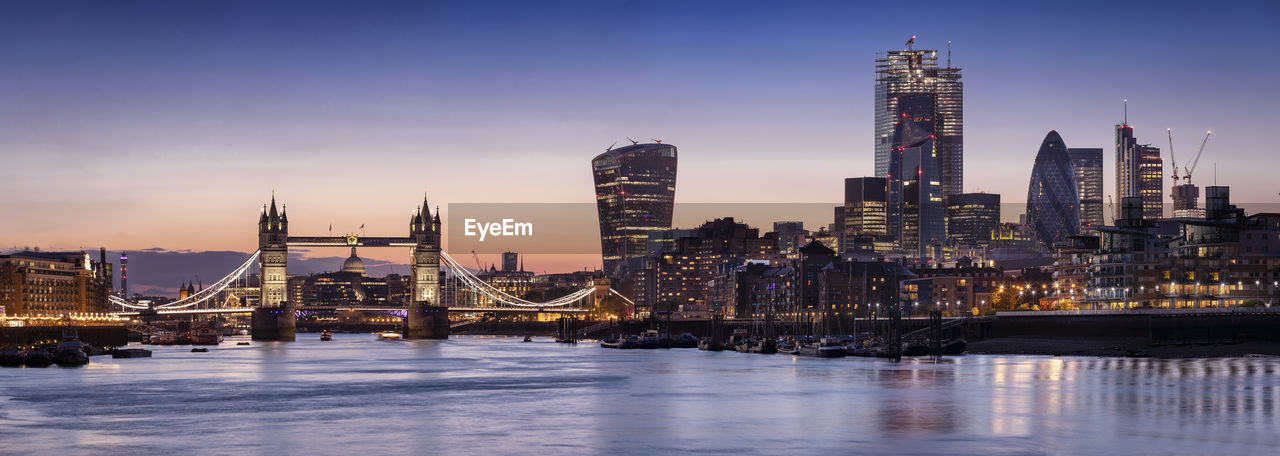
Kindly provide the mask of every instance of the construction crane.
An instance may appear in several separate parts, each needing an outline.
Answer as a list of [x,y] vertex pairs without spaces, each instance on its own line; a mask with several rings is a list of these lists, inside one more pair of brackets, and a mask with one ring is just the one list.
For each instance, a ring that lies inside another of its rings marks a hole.
[[1194,171],[1203,152],[1208,139],[1211,134],[1209,130],[1203,140],[1199,150],[1192,164],[1189,168],[1183,168],[1186,170],[1184,178],[1189,183],[1191,179],[1193,171]]
[[1176,187],[1178,186],[1178,181],[1180,178],[1178,171],[1178,168],[1176,164],[1176,158],[1174,155],[1174,150],[1171,133],[1171,128],[1167,129],[1169,145],[1169,150],[1171,161],[1171,167],[1172,171],[1171,176],[1173,180],[1173,186]]
[[482,271],[484,270],[481,264],[477,254],[475,250],[472,250],[473,257],[476,263],[477,267],[477,271]]

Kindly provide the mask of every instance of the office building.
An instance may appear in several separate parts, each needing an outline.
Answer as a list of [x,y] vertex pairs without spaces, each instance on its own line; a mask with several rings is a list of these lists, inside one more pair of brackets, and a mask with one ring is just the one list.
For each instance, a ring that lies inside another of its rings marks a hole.
[[104,312],[112,310],[107,302],[111,287],[104,269],[111,265],[92,261],[91,256],[84,252],[43,252],[25,251],[0,256],[0,306],[8,316],[44,316],[59,317],[69,313]]
[[1153,220],[1163,217],[1163,166],[1159,148],[1148,145],[1138,144],[1132,126],[1128,125],[1126,120],[1123,124],[1115,126],[1116,150],[1116,200],[1131,197],[1142,197],[1143,218]]
[[946,204],[947,224],[947,236],[952,245],[969,247],[976,246],[984,247],[990,244],[992,237],[992,232],[996,230],[1000,222],[1000,195],[987,193],[964,193],[947,196],[945,200]]
[[937,97],[932,94],[898,96],[898,120],[891,143],[894,147],[890,154],[890,171],[887,176],[888,222],[889,233],[908,258],[933,258],[938,256],[946,235],[943,197],[937,152]]
[[937,128],[937,154],[941,192],[945,195],[963,193],[963,91],[960,68],[951,67],[949,48],[945,67],[938,67],[938,50],[913,50],[908,43],[908,49],[888,51],[877,55],[876,62],[875,108],[875,177],[890,177],[895,134],[901,111],[899,104],[903,96],[926,95],[936,102]]
[[635,144],[610,150],[593,158],[592,166],[600,229],[604,270],[606,274],[625,276],[643,265],[649,232],[670,229],[673,215],[677,164],[677,148],[669,144]]
[[1036,156],[1028,189],[1026,218],[1039,248],[1047,252],[1053,251],[1055,244],[1066,242],[1070,237],[1079,234],[1079,201],[1075,179],[1075,173],[1066,147],[1060,135],[1055,131],[1050,131],[1046,136]]
[[1102,148],[1068,148],[1068,154],[1071,160],[1076,179],[1077,193],[1079,198],[1081,233],[1100,227],[1105,225],[1104,216],[1103,165],[1104,161]]
[[892,248],[892,243],[889,237],[887,203],[887,179],[879,177],[845,178],[844,205],[844,239],[843,250],[847,251],[855,246],[863,246],[882,253]]

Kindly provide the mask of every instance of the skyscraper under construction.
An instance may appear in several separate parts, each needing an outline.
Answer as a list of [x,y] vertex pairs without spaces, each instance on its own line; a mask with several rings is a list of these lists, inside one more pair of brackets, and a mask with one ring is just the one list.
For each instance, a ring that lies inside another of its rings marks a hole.
[[941,191],[944,196],[963,193],[963,91],[960,68],[951,67],[949,44],[946,67],[938,67],[938,50],[913,50],[914,36],[905,50],[893,50],[878,54],[876,62],[875,109],[875,177],[891,177],[891,153],[895,147],[895,127],[900,117],[899,97],[915,95],[932,95],[934,104],[937,167],[939,172]]

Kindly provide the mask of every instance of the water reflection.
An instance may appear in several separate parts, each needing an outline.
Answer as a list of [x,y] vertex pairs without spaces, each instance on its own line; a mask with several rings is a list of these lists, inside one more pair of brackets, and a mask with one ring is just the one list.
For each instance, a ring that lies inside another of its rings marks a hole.
[[190,353],[182,347],[159,347],[153,359],[115,360],[98,358],[86,369],[0,369],[0,453],[110,453],[232,452],[339,453],[370,449],[391,453],[688,454],[714,453],[791,454],[806,452],[882,454],[1169,453],[1267,453],[1277,447],[1277,359],[1257,358],[1178,360],[980,356],[891,362],[857,358],[830,360],[688,350],[632,351],[605,350],[590,345],[566,346],[543,340],[522,344],[518,338],[456,338],[448,341],[383,342],[364,335],[340,335],[333,343],[305,340],[290,344],[223,345],[207,353]]

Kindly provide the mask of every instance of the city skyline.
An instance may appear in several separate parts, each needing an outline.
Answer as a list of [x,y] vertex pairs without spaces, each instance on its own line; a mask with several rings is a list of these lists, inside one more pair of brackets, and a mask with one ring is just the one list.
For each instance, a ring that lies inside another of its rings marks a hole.
[[[1256,73],[1220,73],[1212,68],[1279,42],[1276,6],[1261,3],[1206,7],[1174,6],[1142,16],[1171,26],[1139,37],[1119,30],[1120,17],[1144,11],[1142,4],[1111,8],[1074,4],[1057,11],[1061,18],[1098,29],[1095,39],[1045,37],[1011,19],[1000,30],[927,18],[902,28],[872,21],[876,7],[815,3],[778,10],[758,4],[647,5],[525,6],[436,5],[403,11],[353,12],[328,4],[302,10],[284,4],[259,6],[261,17],[242,14],[247,7],[226,4],[195,13],[153,4],[59,9],[33,4],[9,4],[0,19],[14,70],[0,76],[0,94],[12,102],[0,107],[0,147],[9,163],[0,173],[8,197],[0,207],[8,216],[0,225],[0,246],[58,248],[253,250],[252,221],[265,194],[275,188],[295,210],[296,231],[319,233],[332,223],[345,232],[367,224],[372,234],[401,234],[404,213],[425,189],[439,202],[590,202],[591,177],[582,163],[625,135],[679,144],[684,153],[677,202],[839,202],[844,178],[873,175],[873,55],[902,46],[914,34],[917,48],[942,49],[952,40],[953,64],[966,70],[965,192],[990,191],[1017,203],[1043,130],[1061,130],[1074,146],[1110,149],[1114,125],[1122,121],[1121,99],[1130,99],[1128,119],[1142,141],[1165,150],[1159,130],[1173,127],[1178,150],[1190,150],[1204,129],[1216,132],[1204,155],[1241,201],[1273,201],[1263,168],[1249,165],[1269,153],[1266,122],[1277,117],[1265,78],[1276,62],[1259,62]],[[616,15],[664,18],[648,32],[609,27],[596,21]],[[952,5],[954,16],[986,22],[979,9]],[[583,257],[546,268],[531,256],[531,269],[576,270]],[[1032,17],[1039,9],[1020,5],[1000,9],[1012,17]],[[1248,97],[1222,93],[1226,86],[1257,87]],[[1114,168],[1107,166],[1105,193],[1114,196]],[[1197,184],[1213,182],[1211,166],[1201,166]],[[764,37],[736,32],[771,25]],[[370,255],[404,261],[402,251]],[[1194,17],[1200,34],[1180,31]]]

